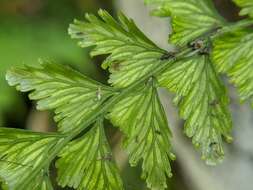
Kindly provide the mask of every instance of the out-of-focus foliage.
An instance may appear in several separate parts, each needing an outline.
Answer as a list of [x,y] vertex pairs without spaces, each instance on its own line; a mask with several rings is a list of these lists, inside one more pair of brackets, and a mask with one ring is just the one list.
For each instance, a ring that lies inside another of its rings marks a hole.
[[242,7],[242,10],[240,11],[240,15],[250,15],[250,17],[253,17],[253,1],[251,0],[233,0],[238,6]]
[[7,69],[14,65],[29,64],[34,65],[38,63],[38,58],[45,58],[54,60],[60,63],[68,64],[84,72],[89,75],[98,75],[95,65],[89,63],[91,62],[86,51],[82,50],[76,46],[75,42],[72,41],[67,34],[68,25],[72,20],[72,18],[82,15],[83,11],[94,11],[100,5],[98,0],[75,0],[71,1],[65,0],[58,1],[42,0],[14,0],[10,1],[4,0],[0,2],[0,22],[1,26],[0,35],[0,52],[1,57],[0,70],[0,123],[1,126],[5,125],[3,116],[6,111],[11,111],[12,106],[17,106],[22,114],[24,111],[23,101],[14,90],[7,86],[4,75]]
[[[23,24],[19,29],[18,25],[9,27],[7,23],[6,25],[0,33],[0,50],[1,54],[0,77],[0,84],[1,88],[0,97],[0,111],[3,111],[12,105],[15,105],[18,101],[16,93],[7,86],[4,76],[6,71],[10,66],[17,65],[25,63],[32,64],[37,64],[38,57],[46,57],[51,59],[55,59],[62,63],[70,63],[76,65],[80,65],[89,61],[83,54],[81,50],[76,49],[75,44],[70,42],[64,33],[64,28],[59,26],[52,27],[50,23],[45,23],[44,25],[32,26],[27,25]],[[88,67],[91,71],[92,65]]]

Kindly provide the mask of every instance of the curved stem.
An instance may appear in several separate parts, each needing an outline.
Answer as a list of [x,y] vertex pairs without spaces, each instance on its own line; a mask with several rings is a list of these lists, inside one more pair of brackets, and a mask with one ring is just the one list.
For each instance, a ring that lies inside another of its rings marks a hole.
[[251,26],[253,26],[253,19],[244,19],[234,23],[230,23],[220,29],[215,33],[211,36],[210,37],[212,40],[218,37],[219,37],[224,34],[229,32],[233,32],[239,30],[243,28],[247,28]]

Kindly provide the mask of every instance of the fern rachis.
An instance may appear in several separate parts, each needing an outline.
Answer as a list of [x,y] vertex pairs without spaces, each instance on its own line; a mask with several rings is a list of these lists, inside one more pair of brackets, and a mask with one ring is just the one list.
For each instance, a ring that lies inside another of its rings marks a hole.
[[[109,119],[113,125],[121,130],[125,135],[124,147],[129,155],[129,162],[133,167],[142,162],[142,177],[146,180],[148,188],[161,190],[167,187],[166,178],[172,176],[170,161],[175,159],[172,149],[171,139],[172,135],[160,100],[157,91],[159,87],[163,87],[175,94],[174,102],[179,108],[179,114],[185,121],[184,133],[191,138],[195,147],[200,150],[203,159],[209,164],[214,165],[223,160],[224,152],[222,145],[224,136],[228,142],[232,140],[231,133],[232,125],[229,107],[229,97],[225,86],[220,77],[220,73],[226,73],[238,89],[243,101],[248,99],[253,103],[253,71],[251,30],[253,10],[248,1],[233,0],[243,8],[241,14],[248,14],[250,18],[233,23],[229,23],[223,18],[218,13],[210,0],[199,1],[195,0],[178,1],[166,0],[146,0],[146,3],[158,4],[158,8],[153,12],[157,15],[172,17],[173,31],[171,41],[178,47],[176,52],[168,52],[160,48],[143,34],[131,19],[120,13],[117,21],[104,10],[98,11],[99,17],[88,13],[85,21],[75,21],[70,25],[69,32],[72,38],[78,39],[81,47],[94,47],[90,56],[108,55],[101,67],[110,71],[109,85],[102,84],[79,73],[68,67],[46,61],[42,62],[39,66],[26,66],[10,69],[6,76],[8,83],[23,92],[30,92],[29,97],[37,102],[37,109],[42,110],[53,110],[55,114],[55,120],[58,125],[58,130],[55,134],[37,133],[12,129],[0,128],[0,178],[5,182],[2,189],[21,190],[49,190],[53,188],[50,180],[49,166],[56,158],[56,165],[58,172],[57,180],[59,185],[72,187],[76,189],[99,190],[119,190],[124,188],[104,131],[103,122],[104,118]],[[17,175],[23,176],[17,179]]]

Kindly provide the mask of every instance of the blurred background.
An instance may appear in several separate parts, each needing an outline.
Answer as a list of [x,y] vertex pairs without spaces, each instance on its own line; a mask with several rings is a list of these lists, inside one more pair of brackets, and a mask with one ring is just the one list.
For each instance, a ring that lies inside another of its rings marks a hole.
[[[46,0],[0,0],[0,126],[6,127],[25,128],[37,131],[55,131],[55,125],[52,119],[52,113],[36,111],[34,102],[29,101],[26,94],[18,93],[15,89],[8,86],[5,80],[5,73],[8,68],[24,64],[38,64],[38,58],[51,60],[58,63],[67,64],[85,74],[106,84],[108,73],[100,68],[102,57],[90,58],[88,49],[85,50],[78,47],[75,41],[71,40],[67,33],[68,24],[72,22],[74,18],[82,19],[85,12],[95,12],[100,8],[105,9],[114,15],[119,10],[123,11],[126,15],[134,19],[139,27],[143,30],[145,34],[163,48],[168,49],[171,47],[167,44],[167,39],[170,28],[170,19],[164,19],[154,18],[149,15],[149,8],[144,5],[143,0]],[[231,109],[233,114],[234,124],[234,137],[235,141],[230,145],[226,146],[226,158],[223,164],[215,167],[208,167],[200,160],[198,152],[192,148],[190,140],[184,137],[182,133],[183,122],[177,117],[177,111],[171,104],[171,95],[167,93],[164,89],[160,89],[160,95],[168,116],[169,122],[174,134],[173,141],[174,152],[177,154],[177,160],[173,164],[174,177],[168,180],[169,185],[168,190],[252,190],[253,186],[252,180],[253,176],[253,128],[253,113],[248,104],[240,105],[234,88],[228,84],[231,98]],[[106,126],[108,135],[112,136],[111,143],[116,160],[121,171],[124,182],[127,190],[146,190],[145,183],[140,179],[141,167],[130,168],[128,164],[127,156],[121,148],[120,142],[122,135],[109,125],[109,121]],[[229,20],[234,21],[240,19],[237,15],[239,9],[229,0],[214,0],[216,6],[222,15]],[[57,186],[56,189],[62,189]]]

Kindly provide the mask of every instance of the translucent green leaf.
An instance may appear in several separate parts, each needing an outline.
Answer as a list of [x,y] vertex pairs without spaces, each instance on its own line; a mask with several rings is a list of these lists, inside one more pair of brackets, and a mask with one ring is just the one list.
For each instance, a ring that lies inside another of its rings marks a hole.
[[86,14],[86,21],[81,21],[75,20],[73,24],[70,25],[69,32],[72,38],[80,39],[79,45],[82,47],[95,46],[91,53],[92,56],[101,55],[109,55],[102,65],[105,68],[109,67],[109,71],[111,72],[109,83],[113,84],[116,87],[122,88],[127,86],[138,80],[150,72],[154,65],[159,63],[160,58],[166,52],[159,48],[144,35],[137,27],[133,21],[127,18],[122,14],[118,15],[118,22],[114,19],[105,11],[100,10],[98,13],[100,18],[90,14]]
[[147,182],[149,188],[162,190],[166,188],[166,176],[171,177],[170,159],[175,159],[175,156],[171,152],[171,147],[170,143],[171,135],[163,108],[159,99],[155,82],[152,78],[144,87],[139,89],[115,105],[108,116],[114,125],[119,127],[124,133],[126,137],[125,140],[124,145],[130,157],[130,164],[135,167],[139,161],[143,160],[142,165],[143,172],[142,176]]
[[252,31],[243,30],[245,31],[240,31],[232,33],[229,33],[221,37],[214,41],[214,48],[212,56],[215,64],[218,70],[223,73],[227,73],[230,78],[232,83],[238,88],[240,96],[242,101],[250,99],[253,107],[253,49],[252,51],[253,45],[253,35]]
[[147,5],[151,4],[149,5],[154,5],[156,8],[151,11],[152,15],[162,17],[170,17],[171,15],[170,6],[170,2],[167,0],[144,0],[144,1]]
[[150,4],[154,4],[158,5],[158,9],[155,12],[156,15],[161,16],[171,16],[172,22],[173,32],[170,40],[174,43],[180,46],[186,45],[186,44],[207,33],[211,32],[217,28],[223,25],[225,21],[217,12],[211,0],[146,0],[146,3]]
[[42,162],[47,160],[49,154],[61,139],[60,136],[52,134],[44,134],[14,129],[4,128],[0,128],[0,177],[3,181],[2,188],[5,190],[52,190],[52,186],[49,179],[48,174],[48,168],[41,167]]
[[233,0],[237,5],[243,8],[240,12],[240,14],[241,16],[248,15],[251,17],[253,17],[253,1],[251,0]]
[[33,190],[54,190],[50,180],[48,176],[44,176],[44,177],[41,184],[37,186],[39,187],[38,188]]
[[105,135],[103,127],[102,120],[99,119],[92,129],[83,136],[71,142],[63,149],[59,155],[60,159],[56,162],[56,166],[58,169],[58,183],[63,187],[68,186],[77,189],[81,190],[85,189],[90,190],[122,190],[123,186],[120,178],[118,170],[113,160],[111,151]]
[[200,149],[202,154],[202,158],[209,164],[213,165],[223,160],[224,152],[222,146],[222,137],[225,137],[229,142],[231,139],[230,135],[231,131],[231,117],[228,108],[229,100],[224,86],[217,75],[217,74],[207,56],[197,56],[194,58],[190,58],[177,62],[159,77],[159,81],[162,86],[166,87],[171,91],[176,93],[175,101],[179,107],[181,117],[186,120],[185,123],[184,130],[187,136],[191,138],[194,145]]
[[54,109],[56,114],[55,119],[58,123],[59,130],[62,132],[68,132],[78,128],[92,115],[100,109],[104,101],[114,94],[114,90],[102,84],[90,79],[68,67],[58,64],[45,62],[38,66],[26,66],[18,68],[13,68],[7,72],[6,78],[11,86],[17,86],[17,89],[23,92],[32,91],[29,96],[31,100],[38,100],[37,108],[40,110]]

